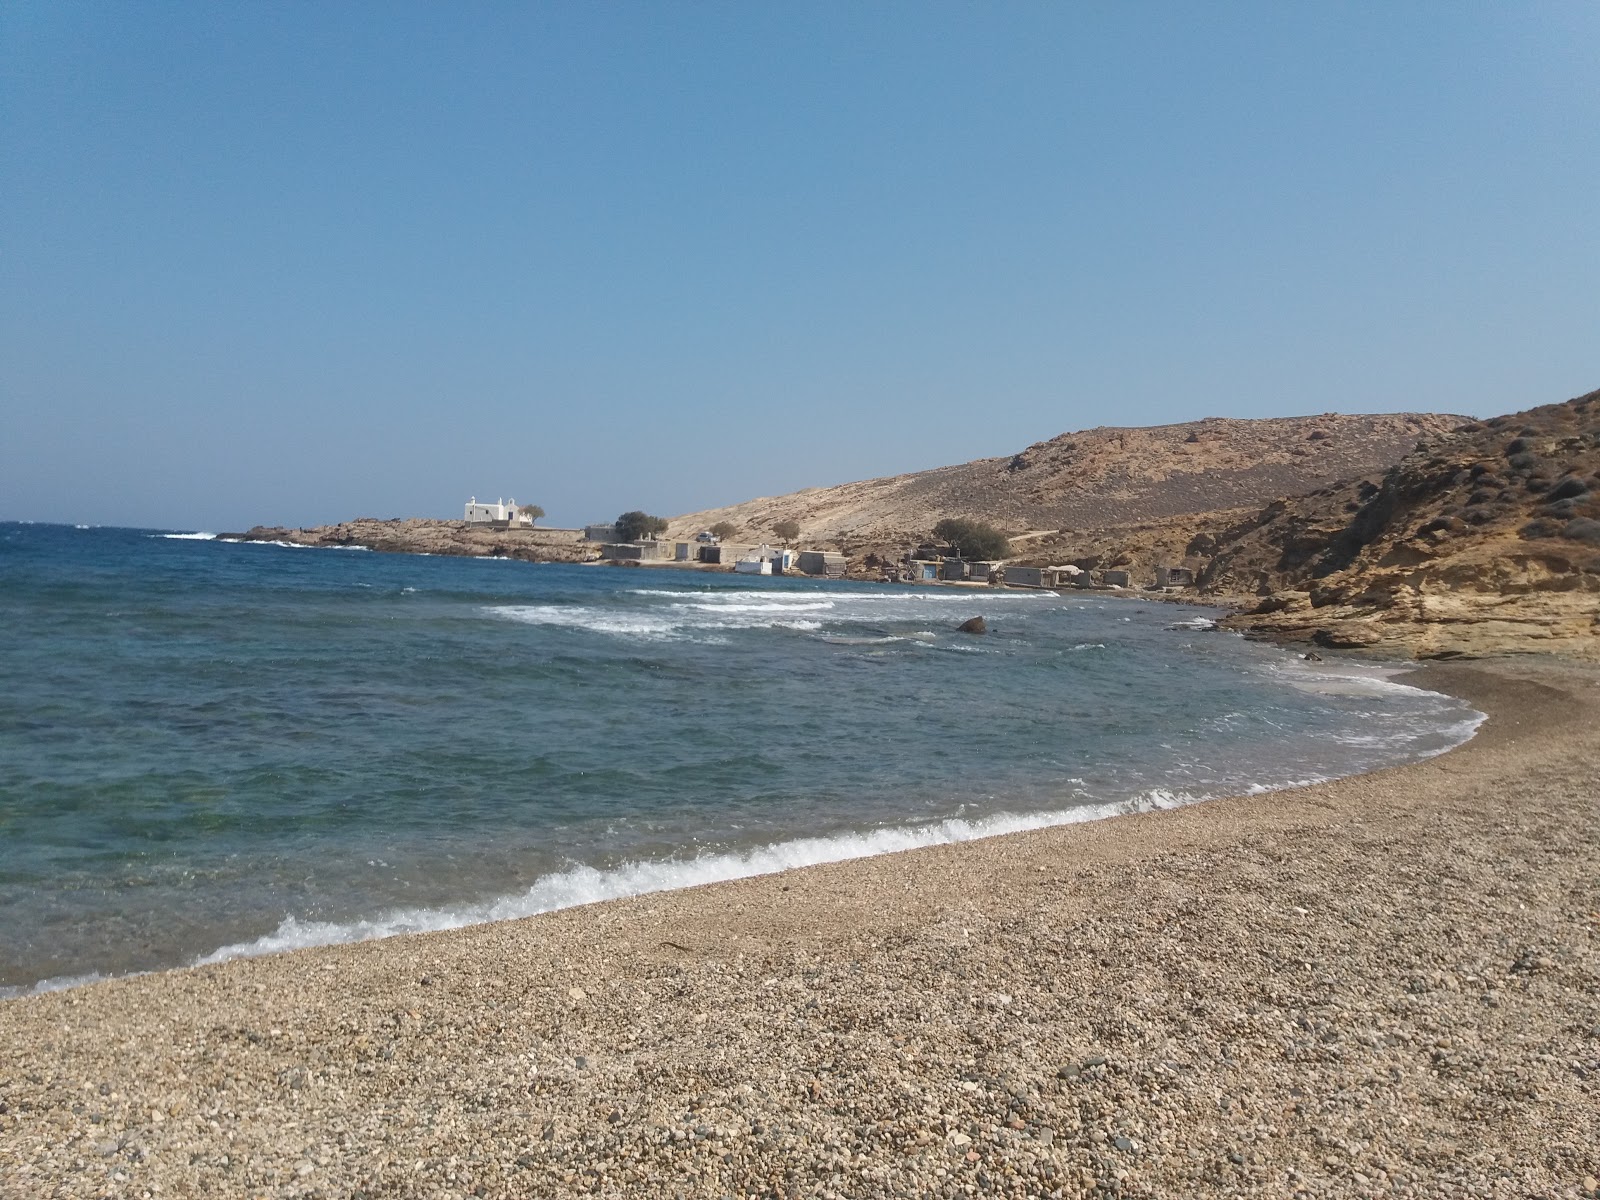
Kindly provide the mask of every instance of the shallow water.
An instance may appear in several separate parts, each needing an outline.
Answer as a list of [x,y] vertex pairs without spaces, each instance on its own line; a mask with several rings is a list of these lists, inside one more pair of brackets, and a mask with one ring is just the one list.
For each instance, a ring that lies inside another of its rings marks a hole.
[[[1283,651],[1202,629],[1208,611],[1110,597],[919,588],[302,549],[137,531],[0,524],[0,984],[9,987],[512,916],[595,899],[1342,775],[1438,752],[1468,736],[1478,717],[1461,702],[1396,684],[1376,669],[1318,670]],[[981,613],[992,631],[981,638],[953,632],[959,621]]]

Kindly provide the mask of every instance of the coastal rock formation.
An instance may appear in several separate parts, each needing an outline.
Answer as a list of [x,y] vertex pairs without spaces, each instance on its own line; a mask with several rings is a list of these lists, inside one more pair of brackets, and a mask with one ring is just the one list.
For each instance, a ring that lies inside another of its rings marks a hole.
[[1231,619],[1233,626],[1281,636],[1309,638],[1324,646],[1373,648],[1426,657],[1547,650],[1600,657],[1600,391],[1561,404],[1545,405],[1429,438],[1392,470],[1276,502],[1224,534],[1200,582],[1212,594],[1255,596],[1249,611]]
[[963,622],[957,627],[957,631],[970,634],[982,634],[987,632],[987,626],[985,618],[981,616],[976,616]]
[[924,537],[941,517],[968,517],[995,524],[1010,533],[1087,529],[1167,520],[1192,514],[1254,509],[1281,495],[1301,493],[1343,479],[1386,469],[1411,450],[1421,436],[1445,433],[1466,419],[1458,416],[1404,413],[1376,415],[1339,415],[1250,420],[1216,418],[1149,428],[1102,428],[1060,435],[1014,454],[910,474],[808,490],[681,516],[670,521],[669,536],[685,537],[723,520],[776,542],[776,523],[793,519],[808,543],[852,549],[893,545]]
[[582,539],[581,531],[533,528],[498,529],[457,520],[361,518],[333,525],[292,529],[274,526],[257,526],[245,532],[219,534],[221,539],[287,543],[306,546],[359,546],[381,551],[472,557],[503,557],[542,562],[581,562],[593,557],[593,548]]

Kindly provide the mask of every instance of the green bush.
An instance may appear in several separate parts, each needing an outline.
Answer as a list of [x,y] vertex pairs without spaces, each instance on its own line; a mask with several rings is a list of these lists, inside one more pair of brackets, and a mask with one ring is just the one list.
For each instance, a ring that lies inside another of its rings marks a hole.
[[616,535],[619,542],[631,542],[647,536],[665,531],[668,522],[663,518],[651,515],[638,510],[633,510],[620,515],[616,522]]
[[984,522],[963,518],[945,518],[933,527],[933,537],[953,546],[961,557],[971,560],[999,560],[1011,555],[1009,540],[999,530]]

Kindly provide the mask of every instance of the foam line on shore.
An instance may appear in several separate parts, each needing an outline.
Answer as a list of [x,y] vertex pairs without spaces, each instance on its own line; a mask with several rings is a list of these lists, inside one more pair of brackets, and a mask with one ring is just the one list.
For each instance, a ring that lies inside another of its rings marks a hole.
[[685,860],[631,861],[605,871],[581,864],[541,878],[523,893],[476,904],[445,908],[405,908],[350,922],[305,921],[287,915],[274,932],[250,941],[231,944],[193,960],[196,966],[320,945],[345,944],[523,918],[577,906],[770,874],[807,867],[1182,806],[1213,797],[1155,787],[1127,800],[1028,814],[1005,813],[974,820],[954,818],[931,824],[892,827],[830,836],[798,838],[745,851],[714,854]]
[[[348,922],[303,921],[288,914],[273,932],[253,940],[226,945],[193,961],[196,966],[320,945],[345,944],[516,919],[599,902],[783,872],[794,869],[1179,807],[1220,797],[1156,787],[1126,799],[1032,813],[1002,813],[974,820],[952,818],[940,822],[789,840],[745,851],[714,854],[683,860],[633,861],[603,870],[581,864],[541,878],[523,893],[457,907],[393,909],[375,917]],[[1473,717],[1446,727],[1449,740],[1439,749],[1418,754],[1418,760],[1439,755],[1470,741],[1487,716],[1476,712]],[[1245,787],[1240,794],[1256,795],[1332,781],[1325,777],[1313,777]]]

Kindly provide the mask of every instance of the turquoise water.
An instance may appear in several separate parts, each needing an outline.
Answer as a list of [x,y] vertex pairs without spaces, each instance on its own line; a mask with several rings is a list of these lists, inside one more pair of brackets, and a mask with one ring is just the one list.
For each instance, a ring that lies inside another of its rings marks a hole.
[[[505,917],[611,896],[1336,776],[1438,752],[1469,735],[1477,715],[1456,700],[1404,687],[1371,669],[1320,670],[1283,651],[1202,629],[1209,611],[1102,596],[916,588],[237,544],[149,531],[0,524],[0,985],[8,988]],[[988,636],[957,635],[953,626],[981,613]]]

